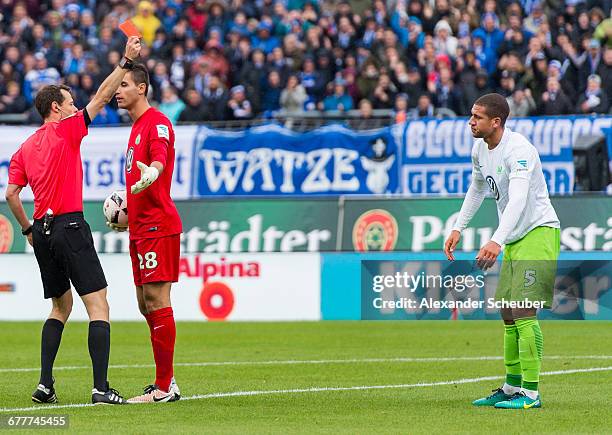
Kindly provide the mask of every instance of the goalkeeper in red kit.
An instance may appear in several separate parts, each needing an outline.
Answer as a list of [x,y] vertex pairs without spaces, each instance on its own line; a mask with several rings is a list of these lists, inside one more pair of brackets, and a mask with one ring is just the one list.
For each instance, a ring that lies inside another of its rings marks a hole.
[[139,309],[148,322],[156,369],[155,383],[146,387],[142,395],[129,399],[127,403],[158,402],[172,402],[180,399],[180,392],[173,376],[173,360],[176,332],[170,296],[172,283],[178,281],[178,270],[180,255],[180,237],[182,225],[179,215],[170,195],[175,156],[174,142],[175,136],[171,123],[165,115],[150,105],[146,97],[149,86],[148,72],[143,65],[135,64],[126,75],[115,95],[119,107],[127,110],[133,122],[127,150],[125,168],[130,238],[130,254]]

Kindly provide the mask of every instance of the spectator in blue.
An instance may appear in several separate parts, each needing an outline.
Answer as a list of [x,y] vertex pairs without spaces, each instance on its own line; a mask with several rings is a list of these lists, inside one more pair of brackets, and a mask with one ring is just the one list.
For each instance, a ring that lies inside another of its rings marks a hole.
[[48,67],[47,61],[43,52],[39,52],[34,55],[35,61],[35,68],[29,71],[25,76],[23,88],[23,93],[29,105],[32,104],[36,93],[43,87],[50,84],[58,84],[60,80],[60,74],[54,67]]
[[408,15],[406,11],[402,9],[397,9],[393,14],[391,18],[391,26],[393,30],[396,34],[400,43],[401,43],[403,47],[407,47],[408,43],[409,35],[409,19]]
[[98,29],[95,22],[95,18],[93,12],[89,9],[84,9],[81,14],[80,21],[80,31],[83,39],[89,46],[93,46],[97,45],[98,41]]
[[497,52],[504,39],[504,34],[498,27],[498,19],[494,13],[486,13],[483,17],[483,25],[472,33],[473,38],[480,38],[484,44],[482,48],[486,58],[487,58],[487,69],[491,74],[494,70],[497,59]]
[[[117,111],[111,106],[107,104],[98,114],[92,121],[90,125],[95,126],[108,126],[120,124],[120,118]],[[96,95],[91,93],[90,100]]]
[[205,37],[208,38],[211,29],[216,27],[220,29],[224,38],[226,30],[226,27],[229,21],[228,17],[225,10],[225,4],[218,0],[214,0],[207,3],[209,10],[208,18],[206,24],[204,31]]
[[408,23],[408,28],[409,30],[406,53],[410,59],[416,59],[418,51],[424,47],[425,38],[425,34],[422,29],[422,25],[421,21],[418,17],[410,16]]
[[[70,49],[66,50],[64,55],[63,74],[70,74],[75,73],[80,74],[84,72],[85,68],[85,59],[84,55],[83,46],[79,43],[77,43],[72,45]],[[73,38],[69,35],[64,36],[64,41],[68,38]]]
[[508,17],[508,22],[509,26],[504,35],[504,40],[498,50],[498,54],[500,57],[507,52],[514,51],[523,55],[528,51],[528,41],[532,38],[533,34],[524,28],[522,22],[522,18],[518,15],[513,14]]
[[261,109],[269,115],[273,112],[280,110],[280,96],[282,91],[282,87],[280,74],[275,70],[273,70],[268,73],[268,78],[263,90]]
[[246,14],[242,11],[238,11],[234,17],[233,21],[229,27],[229,31],[237,33],[242,36],[248,36],[250,33],[247,26],[247,19]]
[[179,19],[178,6],[173,4],[168,4],[165,9],[161,19],[163,28],[166,33],[171,33],[174,27],[177,23]]
[[376,31],[377,25],[375,19],[372,17],[367,17],[365,22],[365,26],[360,40],[359,41],[360,45],[370,48],[376,37]]
[[304,59],[302,71],[299,75],[300,82],[306,91],[309,99],[305,102],[307,110],[313,110],[316,104],[320,99],[325,88],[325,84],[321,78],[320,73],[315,68],[315,64],[313,58],[309,56]]
[[162,91],[162,102],[159,106],[159,110],[167,116],[171,121],[174,125],[179,119],[180,115],[187,105],[178,97],[175,87],[169,86]]
[[343,111],[341,112],[352,110],[353,106],[353,101],[351,97],[346,92],[345,81],[341,79],[336,79],[334,82],[334,93],[323,100],[322,107],[323,111]]
[[272,28],[272,24],[266,21],[262,21],[258,26],[256,36],[252,36],[252,44],[253,48],[262,50],[266,55],[272,52],[274,48],[278,47],[280,45],[279,40],[275,37],[271,35]]

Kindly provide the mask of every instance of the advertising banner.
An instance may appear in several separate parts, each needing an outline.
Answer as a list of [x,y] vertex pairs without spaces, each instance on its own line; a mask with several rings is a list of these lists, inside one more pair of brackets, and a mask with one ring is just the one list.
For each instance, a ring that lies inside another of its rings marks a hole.
[[[404,146],[401,157],[402,164],[399,191],[407,195],[452,194],[466,193],[471,177],[471,152],[474,141],[466,118],[439,120],[435,119],[412,121],[405,124],[402,142]],[[525,118],[509,119],[506,125],[514,131],[522,134],[538,149],[549,192],[553,194],[564,194],[573,192],[574,174],[572,147],[577,137],[581,135],[604,135],[603,129],[612,126],[612,116],[601,117],[567,116],[563,117]]]
[[[125,179],[124,174],[126,149],[131,127],[98,128],[92,127],[82,143],[81,152],[83,167],[83,196],[85,200],[104,200],[113,190],[125,190]],[[174,199],[188,199],[190,192],[192,167],[191,169],[193,142],[197,126],[182,126],[175,129],[175,163],[171,193]],[[4,192],[8,183],[8,171],[11,157],[19,147],[36,129],[32,127],[4,127],[0,129],[3,139],[0,149],[0,192]],[[32,193],[30,188],[26,187],[21,195],[24,200],[32,200]],[[4,194],[1,194],[0,201],[4,201]]]
[[[463,198],[411,199],[368,199],[346,198],[343,211],[342,251],[423,251],[428,250],[441,251],[445,238],[451,230],[462,204]],[[573,196],[571,197],[552,197],[552,203],[561,222],[561,239],[562,249],[575,251],[586,250],[612,251],[612,196]],[[498,224],[496,205],[493,199],[485,199],[480,209],[463,233],[458,249],[468,251],[477,250],[490,239]]]
[[[180,259],[179,282],[174,284],[171,296],[175,320],[282,321],[320,320],[320,256],[314,253],[295,253],[291,255],[275,254],[230,254],[226,255],[206,254],[185,254]],[[50,301],[44,300],[39,271],[34,257],[30,255],[0,256],[0,320],[43,320],[49,313]],[[111,320],[144,320],[138,309],[133,282],[130,258],[124,254],[110,255],[102,254],[100,258],[108,283],[108,294]],[[71,316],[71,320],[88,320],[82,303],[75,303]]]
[[[338,217],[337,199],[318,198],[290,199],[276,198],[278,199],[215,199],[175,202],[183,223],[182,251],[188,253],[200,252],[211,253],[240,252],[282,252],[305,251],[313,252],[334,250],[336,248]],[[88,201],[84,203],[84,215],[90,225],[95,245],[99,253],[112,253],[129,252],[129,236],[128,232],[118,233],[111,230],[105,225],[105,219],[102,212],[102,202]],[[21,234],[21,229],[13,217],[6,203],[0,203],[0,252],[24,253],[33,251]],[[33,207],[32,203],[25,203],[24,207],[28,216],[32,215]]]
[[370,193],[379,194],[398,192],[398,147],[401,130],[400,126],[361,132],[352,131],[340,125],[327,126],[307,133],[297,133],[276,125],[266,125],[239,132],[216,131],[202,126],[198,131],[194,153],[193,196],[230,195],[330,195],[358,193]]

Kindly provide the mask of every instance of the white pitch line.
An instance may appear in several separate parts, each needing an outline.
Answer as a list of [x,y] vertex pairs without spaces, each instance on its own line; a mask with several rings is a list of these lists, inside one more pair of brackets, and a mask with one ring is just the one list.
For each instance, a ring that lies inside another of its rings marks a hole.
[[[402,389],[474,383],[485,381],[500,380],[505,378],[505,376],[485,376],[487,377],[470,378],[466,378],[455,380],[423,383],[403,384],[361,386],[339,387],[315,387],[294,389],[276,390],[260,390],[246,391],[224,392],[190,396],[181,398],[181,401],[200,400],[206,399],[236,397],[282,394],[293,394],[327,392],[358,391],[369,390],[396,389]],[[35,406],[20,408],[0,408],[0,412],[20,412],[74,408],[95,407],[90,403],[75,404]],[[551,371],[539,373],[541,376],[558,375],[605,371],[612,371],[612,366],[600,367]]]
[[[370,363],[398,363],[421,362],[443,362],[466,361],[494,361],[504,359],[500,356],[486,356],[472,357],[466,356],[464,357],[420,357],[370,358],[337,359],[315,360],[278,360],[256,361],[222,361],[173,363],[175,367],[241,366],[290,365],[339,364]],[[553,355],[544,357],[545,360],[551,360],[582,359],[603,360],[612,359],[612,355],[594,355],[572,356]],[[111,369],[154,368],[155,364],[120,364],[108,366]],[[36,372],[40,371],[40,368],[0,368],[0,373]],[[60,366],[52,368],[54,370],[89,370],[92,366]]]

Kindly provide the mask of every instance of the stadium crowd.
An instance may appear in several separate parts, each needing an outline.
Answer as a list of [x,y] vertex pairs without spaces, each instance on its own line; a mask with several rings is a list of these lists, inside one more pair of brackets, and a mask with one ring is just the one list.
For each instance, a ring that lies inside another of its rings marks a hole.
[[[356,1],[298,0],[137,0],[23,1],[0,0],[0,114],[27,113],[29,122],[39,122],[32,103],[38,89],[47,84],[62,82],[71,87],[78,107],[85,106],[105,76],[118,63],[126,40],[117,25],[130,17],[141,31],[145,42],[140,59],[148,67],[152,84],[149,97],[174,121],[195,122],[269,117],[278,112],[359,110],[361,118],[372,116],[372,109],[389,109],[397,121],[440,113],[469,114],[473,100],[486,93],[497,91],[508,98],[513,116],[609,113],[612,100],[612,0],[360,0]],[[123,115],[113,102],[100,114],[93,124],[120,123]]]

